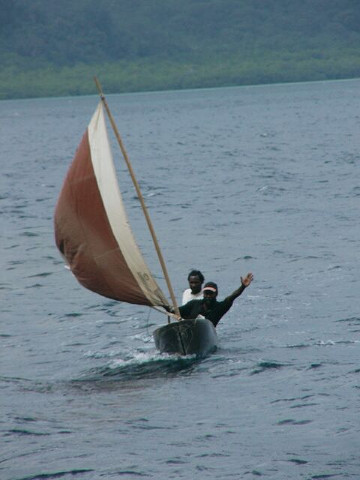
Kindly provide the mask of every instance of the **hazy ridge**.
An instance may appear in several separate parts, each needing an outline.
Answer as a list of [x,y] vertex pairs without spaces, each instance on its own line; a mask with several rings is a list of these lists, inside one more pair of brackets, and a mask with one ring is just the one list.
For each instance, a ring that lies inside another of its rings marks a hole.
[[10,98],[88,94],[94,92],[93,74],[99,75],[107,92],[119,92],[210,87],[249,84],[352,78],[360,76],[360,3],[356,0],[266,0],[165,0],[104,0],[100,3],[94,0],[64,0],[60,2],[41,0],[0,0],[0,59],[2,67],[0,74],[0,99]]

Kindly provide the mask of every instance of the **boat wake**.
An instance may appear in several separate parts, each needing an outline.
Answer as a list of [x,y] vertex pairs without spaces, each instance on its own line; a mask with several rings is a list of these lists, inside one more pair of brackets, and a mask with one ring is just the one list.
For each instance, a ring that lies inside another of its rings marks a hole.
[[113,359],[106,365],[95,368],[85,373],[79,378],[72,381],[72,384],[84,389],[93,388],[106,388],[106,383],[110,389],[117,384],[132,383],[144,380],[167,378],[190,374],[200,360],[195,355],[183,356],[178,356],[148,352],[137,352],[132,355],[124,359]]

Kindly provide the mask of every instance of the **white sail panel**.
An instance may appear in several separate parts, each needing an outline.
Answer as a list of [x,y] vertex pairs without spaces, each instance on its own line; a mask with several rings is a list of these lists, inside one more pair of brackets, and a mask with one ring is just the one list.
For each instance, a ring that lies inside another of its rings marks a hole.
[[130,227],[118,183],[107,132],[103,104],[100,102],[94,114],[88,127],[89,142],[90,146],[92,163],[97,183],[111,229],[128,266],[146,296],[153,305],[167,305],[167,301],[157,284],[145,262],[143,257],[137,245],[132,231]]

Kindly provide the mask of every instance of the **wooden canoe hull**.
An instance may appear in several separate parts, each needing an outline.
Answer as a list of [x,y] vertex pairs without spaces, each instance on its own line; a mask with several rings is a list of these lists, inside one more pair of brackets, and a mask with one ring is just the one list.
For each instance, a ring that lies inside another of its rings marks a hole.
[[204,356],[216,350],[218,341],[215,328],[210,320],[204,319],[196,319],[194,320],[183,320],[178,322],[174,322],[156,329],[153,334],[156,347],[161,353],[166,353],[184,355],[193,355]]

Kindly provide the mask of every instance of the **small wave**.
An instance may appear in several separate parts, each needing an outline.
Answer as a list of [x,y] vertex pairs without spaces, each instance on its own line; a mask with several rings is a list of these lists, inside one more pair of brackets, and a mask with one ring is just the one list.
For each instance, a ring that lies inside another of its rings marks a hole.
[[276,362],[265,361],[263,362],[258,363],[257,368],[251,373],[252,375],[264,372],[264,371],[278,369],[282,368],[286,366],[290,366],[287,364],[278,363]]
[[293,458],[291,459],[288,460],[288,461],[295,464],[300,465],[304,465],[308,463],[307,461],[301,459]]
[[308,369],[316,369],[322,367],[322,364],[320,363],[312,363]]
[[316,406],[319,404],[314,402],[313,402],[311,403],[299,403],[294,405],[289,408],[293,409],[297,409]]
[[26,231],[21,234],[20,235],[20,236],[31,237],[36,237],[40,236],[38,234],[33,232]]
[[45,277],[49,276],[53,274],[52,272],[42,272],[44,273],[40,273],[28,276],[27,278]]
[[138,471],[132,470],[122,470],[116,472],[116,475],[123,476],[123,475],[127,477],[130,475],[138,477],[148,477],[148,475],[144,473]]
[[354,316],[351,317],[343,318],[336,321],[337,322],[342,322],[349,323],[351,325],[355,324],[359,324],[360,322],[360,317]]
[[321,474],[319,475],[315,475],[311,477],[311,480],[324,480],[330,478],[339,476],[336,474]]
[[277,421],[277,425],[305,425],[313,422],[311,421],[313,420],[302,420],[298,421],[293,419],[286,419],[282,420],[281,419],[278,423]]
[[76,470],[62,471],[50,473],[45,473],[37,474],[25,477],[23,477],[18,480],[42,480],[59,478],[70,475],[73,476],[92,472],[95,470],[89,469],[74,469]]
[[304,395],[306,396],[298,397],[299,398],[295,397],[283,398],[277,399],[269,403],[272,403],[270,404],[284,403],[288,403],[296,401],[303,401],[303,402],[311,398],[313,398],[313,395]]
[[320,346],[333,346],[337,343],[335,341],[331,340],[320,340],[314,343],[316,344],[313,345]]
[[64,314],[64,316],[65,318],[80,317],[84,314],[76,312],[75,312],[69,312],[71,313]]
[[23,429],[10,429],[12,430],[8,430],[8,434],[14,435],[15,434],[21,436],[46,436],[50,435],[49,433],[37,432],[29,430]]
[[301,343],[299,344],[290,344],[285,346],[285,348],[294,349],[300,349],[307,348],[311,346],[310,344]]
[[35,289],[42,288],[44,287],[44,285],[37,283],[30,285],[24,288],[28,289],[37,288]]
[[234,261],[234,263],[240,261],[248,260],[252,260],[255,258],[249,255],[244,255],[246,256],[236,258]]

